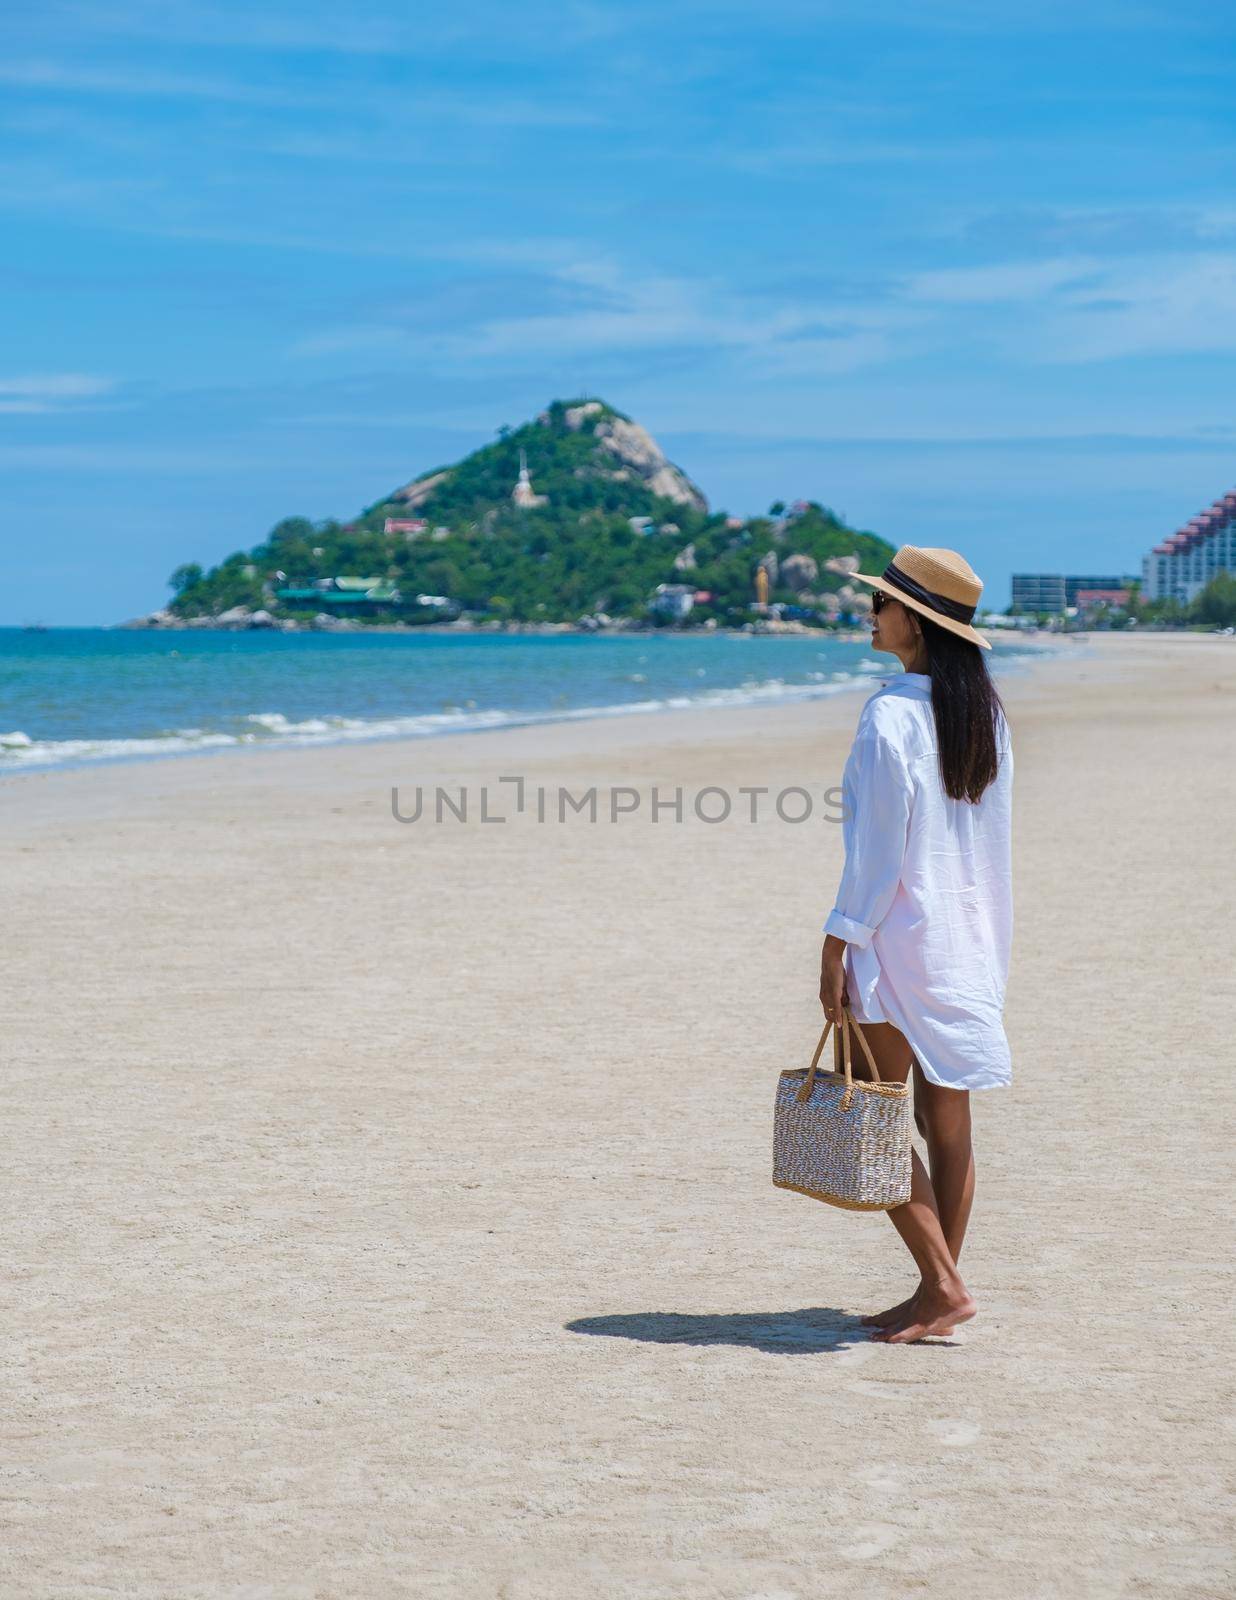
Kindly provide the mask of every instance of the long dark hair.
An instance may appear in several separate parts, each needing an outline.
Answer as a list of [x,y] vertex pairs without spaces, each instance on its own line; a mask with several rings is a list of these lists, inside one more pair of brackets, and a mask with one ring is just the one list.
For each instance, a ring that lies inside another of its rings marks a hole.
[[1005,710],[984,661],[984,652],[978,645],[940,626],[921,613],[916,613],[926,645],[941,775],[945,792],[952,798],[977,802],[997,775],[1000,752],[1000,723]]

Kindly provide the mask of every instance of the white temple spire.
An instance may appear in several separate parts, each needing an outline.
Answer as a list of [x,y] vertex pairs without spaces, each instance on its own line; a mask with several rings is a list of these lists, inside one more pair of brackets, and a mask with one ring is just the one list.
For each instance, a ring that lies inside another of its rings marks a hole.
[[518,480],[512,492],[512,498],[515,504],[523,509],[545,504],[548,497],[535,494],[529,475],[525,451],[521,448]]

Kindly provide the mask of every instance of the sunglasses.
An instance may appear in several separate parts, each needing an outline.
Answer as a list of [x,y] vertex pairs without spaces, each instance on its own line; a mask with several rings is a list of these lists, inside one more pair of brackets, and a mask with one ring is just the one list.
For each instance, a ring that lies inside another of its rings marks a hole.
[[883,590],[874,589],[872,594],[871,605],[872,614],[877,616],[886,604],[895,598]]

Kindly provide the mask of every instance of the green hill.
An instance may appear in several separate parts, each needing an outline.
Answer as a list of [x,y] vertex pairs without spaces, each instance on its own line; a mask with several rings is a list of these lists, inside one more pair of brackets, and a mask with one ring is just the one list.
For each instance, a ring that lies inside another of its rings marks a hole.
[[[236,607],[265,610],[276,618],[309,617],[324,611],[369,621],[422,620],[463,612],[480,620],[571,621],[600,611],[614,618],[655,619],[663,601],[649,605],[659,585],[688,585],[696,595],[690,621],[740,622],[750,615],[756,568],[764,557],[773,581],[769,598],[811,607],[845,580],[823,569],[828,558],[858,555],[864,570],[881,570],[893,548],[874,535],[847,529],[828,509],[810,502],[745,522],[710,510],[702,492],[665,457],[647,431],[614,408],[595,401],[554,402],[540,416],[451,465],[434,469],[383,496],[350,524],[289,517],[250,552],[237,552],[209,571],[188,564],[173,574],[172,616],[181,620],[212,617]],[[337,578],[369,580],[335,586]]]

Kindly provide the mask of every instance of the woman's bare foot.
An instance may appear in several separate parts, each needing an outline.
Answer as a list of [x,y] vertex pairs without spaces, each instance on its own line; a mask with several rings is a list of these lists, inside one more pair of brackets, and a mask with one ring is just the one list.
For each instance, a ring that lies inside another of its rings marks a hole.
[[972,1319],[978,1307],[959,1280],[954,1284],[941,1284],[928,1289],[925,1285],[913,1299],[910,1307],[896,1322],[878,1327],[871,1336],[872,1340],[891,1343],[914,1342],[927,1337],[943,1336],[951,1333],[957,1324]]
[[921,1281],[912,1295],[898,1304],[881,1311],[861,1316],[860,1323],[864,1326],[886,1327],[897,1321],[912,1308],[921,1295],[923,1285]]

